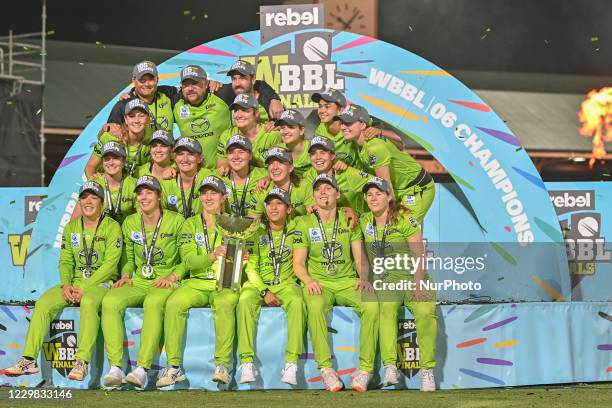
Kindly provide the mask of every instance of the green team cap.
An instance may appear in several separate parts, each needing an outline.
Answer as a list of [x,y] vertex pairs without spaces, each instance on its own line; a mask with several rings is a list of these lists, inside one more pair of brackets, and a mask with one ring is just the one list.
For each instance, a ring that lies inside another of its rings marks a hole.
[[103,157],[109,154],[112,154],[119,157],[127,158],[127,154],[124,144],[114,141],[109,141],[103,145],[101,155]]
[[367,182],[362,189],[363,193],[367,193],[367,192],[370,188],[374,187],[388,194],[390,194],[391,190],[389,183],[385,180],[381,178],[377,177],[371,177]]
[[142,176],[137,180],[136,185],[134,190],[135,192],[139,190],[139,188],[147,188],[156,191],[160,192],[162,191],[161,186],[159,181],[156,177],[148,175],[143,175],[145,176]]
[[180,137],[176,142],[174,148],[174,152],[181,150],[186,150],[194,154],[202,154],[202,149],[200,143],[196,140],[192,138],[188,137]]
[[334,120],[338,120],[344,123],[351,124],[360,121],[364,123],[369,124],[370,118],[368,111],[362,106],[353,104],[345,108],[342,113],[334,117]]
[[331,88],[321,93],[315,93],[311,96],[312,102],[318,103],[322,99],[328,102],[331,102],[336,104],[342,108],[346,105],[346,98],[343,93],[337,90]]
[[83,194],[87,192],[91,192],[92,193],[104,201],[104,190],[102,186],[98,183],[94,181],[87,181],[80,187],[79,192],[79,198],[82,198]]
[[230,110],[234,111],[237,107],[259,109],[259,104],[255,96],[247,93],[243,93],[245,94],[240,94],[236,96],[233,103],[229,107]]

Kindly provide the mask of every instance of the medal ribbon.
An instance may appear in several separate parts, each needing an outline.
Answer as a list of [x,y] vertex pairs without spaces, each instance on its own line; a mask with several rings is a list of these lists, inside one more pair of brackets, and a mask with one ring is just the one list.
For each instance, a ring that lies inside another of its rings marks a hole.
[[124,183],[125,178],[122,178],[118,192],[116,204],[113,204],[111,195],[110,188],[106,175],[104,175],[105,187],[105,199],[108,204],[108,211],[111,217],[115,218],[121,211],[120,208],[122,195],[122,191]]
[[338,220],[339,218],[338,211],[336,208],[336,211],[332,235],[331,246],[329,244],[321,218],[317,210],[313,211],[317,219],[324,243],[324,245],[327,249],[327,256],[329,264],[333,263],[333,258],[334,246],[335,246],[338,227]]
[[388,232],[389,225],[388,218],[386,219],[384,228],[382,238],[380,242],[378,240],[378,234],[375,217],[373,217],[374,239],[374,244],[376,251],[377,256],[384,258],[385,256],[384,252],[385,250],[386,239]]
[[98,220],[95,228],[93,237],[91,243],[91,251],[89,251],[87,245],[85,237],[84,225],[83,216],[80,220],[81,226],[81,232],[83,249],[85,257],[86,268],[90,269],[92,264],[92,257],[94,250],[95,239],[97,234],[98,229],[105,215],[102,215]]
[[143,246],[145,258],[145,265],[151,265],[151,259],[162,221],[163,217],[163,213],[161,213],[159,219],[154,230],[151,242],[151,246],[147,245],[146,231],[144,222],[144,218],[141,214],[141,226],[143,237]]
[[[246,178],[244,186],[241,199],[238,205],[238,216],[246,216],[245,210],[246,196],[250,180],[250,173]],[[232,186],[232,194],[234,199],[234,203],[238,203],[237,191],[235,182],[233,178],[232,178],[230,173],[230,178]]]
[[282,262],[282,254],[285,243],[287,232],[287,227],[285,223],[283,230],[278,257],[277,256],[273,236],[271,229],[269,225],[267,230],[270,243],[270,246],[272,254],[272,258],[274,273],[274,281],[278,280],[280,274],[280,270]]
[[205,219],[203,212],[201,215],[204,236],[205,246],[208,254],[211,254],[211,252],[215,245],[217,239],[218,233],[218,231],[215,231],[212,248],[211,248],[208,236],[208,230],[207,223]]
[[192,208],[193,197],[196,181],[197,174],[193,177],[191,189],[189,195],[189,199],[186,203],[185,197],[185,193],[183,188],[183,184],[180,175],[177,175],[177,182],[180,188],[182,202],[183,212],[183,217],[186,218],[190,217],[194,215]]

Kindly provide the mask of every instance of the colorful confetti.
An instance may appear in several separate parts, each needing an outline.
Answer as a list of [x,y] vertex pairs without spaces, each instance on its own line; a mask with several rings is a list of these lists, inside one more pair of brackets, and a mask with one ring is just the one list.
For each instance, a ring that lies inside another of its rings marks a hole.
[[555,227],[544,221],[538,217],[534,217],[534,221],[538,228],[554,241],[554,242],[563,243],[563,236],[558,226]]
[[474,339],[460,343],[456,345],[456,348],[462,348],[469,347],[486,342],[487,340],[487,338],[476,338],[478,339]]
[[377,39],[371,37],[363,36],[359,38],[348,43],[337,48],[332,50],[332,53],[342,51],[351,48],[364,45],[373,42],[377,41]]
[[603,351],[607,351],[612,350],[612,344],[602,344],[597,346],[597,349]]
[[554,288],[545,282],[540,278],[538,276],[532,275],[531,277],[538,285],[542,287],[549,296],[555,300],[565,302],[566,298]]
[[490,304],[486,305],[484,305],[479,307],[467,317],[464,321],[464,323],[468,323],[484,315],[489,313],[498,307],[498,305]]
[[[255,47],[251,43],[239,34],[234,34],[233,37],[234,38],[252,47]],[[208,18],[207,17],[206,13],[204,18]]]
[[489,112],[492,110],[488,106],[482,103],[454,100],[449,100],[449,102],[462,106],[466,107],[470,109],[476,110],[484,112]]
[[344,347],[340,346],[342,347],[336,347],[336,350],[341,351],[346,351],[355,352],[359,351],[359,349],[354,347]]
[[0,308],[7,316],[15,322],[17,322],[17,319],[13,313],[10,309],[10,308],[4,305],[1,305]]
[[398,72],[403,74],[418,75],[435,76],[442,77],[448,77],[452,76],[447,72],[442,70],[401,70]]
[[478,358],[475,360],[479,363],[489,365],[490,365],[513,366],[513,362],[507,360],[492,358]]
[[518,316],[514,316],[507,319],[491,324],[487,326],[482,329],[483,331],[487,331],[492,330],[510,323],[518,319]]
[[349,323],[353,323],[353,319],[346,314],[340,309],[339,308],[335,308],[333,313],[335,317],[336,316]]
[[543,181],[542,181],[541,177],[537,176],[520,169],[513,166],[512,168],[519,174],[538,187],[546,191],[547,191]]
[[518,345],[518,340],[509,340],[505,341],[494,343],[494,347],[499,348],[503,348],[515,346],[517,343]]
[[408,111],[404,108],[376,98],[363,94],[359,94],[358,96],[368,102],[383,109],[400,116],[400,117],[405,118],[416,121],[418,121],[418,116],[413,113]]
[[612,316],[603,312],[604,311],[599,311],[598,314],[601,318],[605,319],[612,322]]
[[487,128],[483,127],[477,127],[476,128],[489,135],[499,140],[504,142],[515,146],[520,147],[521,145],[520,141],[513,135],[509,133],[494,129]]
[[474,186],[473,186],[465,180],[454,173],[450,172],[449,173],[454,180],[459,184],[473,191],[475,191],[476,190]]
[[187,51],[188,53],[203,54],[219,56],[223,56],[237,58],[240,56],[230,53],[204,45],[199,45]]
[[481,380],[493,383],[501,386],[505,385],[505,382],[501,380],[496,378],[479,372],[464,368],[460,368],[459,371],[465,374]]
[[80,154],[72,156],[65,157],[60,164],[58,168],[62,168],[74,162],[87,155],[87,153],[83,153],[85,154]]
[[518,263],[512,255],[508,252],[500,245],[494,242],[489,243],[498,254],[506,261],[511,265],[515,267],[519,264]]

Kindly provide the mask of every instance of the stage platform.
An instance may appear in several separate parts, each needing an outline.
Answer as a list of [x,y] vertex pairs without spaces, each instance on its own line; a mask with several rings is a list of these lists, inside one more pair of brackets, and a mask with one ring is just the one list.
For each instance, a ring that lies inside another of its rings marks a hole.
[[[437,310],[438,328],[436,380],[440,389],[501,387],[543,384],[612,381],[612,302],[536,302],[470,305],[440,305]],[[260,373],[258,382],[248,385],[237,384],[236,377],[228,387],[220,387],[210,380],[213,372],[214,329],[211,309],[191,309],[188,323],[184,367],[188,380],[170,389],[240,390],[291,389],[289,385],[280,382],[286,338],[286,318],[280,308],[263,308],[256,338],[256,365]],[[86,382],[76,382],[66,379],[78,342],[79,308],[66,308],[53,325],[53,330],[40,355],[41,373],[17,378],[2,376],[0,384],[7,386],[97,388],[108,367],[100,339]],[[335,307],[330,317],[329,330],[333,345],[334,365],[346,385],[350,385],[350,375],[358,366],[359,336],[359,320],[351,308]],[[0,306],[0,367],[13,365],[21,353],[32,308],[24,306]],[[419,388],[419,365],[418,340],[411,315],[407,310],[399,323],[398,342],[399,365],[403,374],[401,384],[393,388]],[[142,315],[142,309],[129,309],[126,313],[126,364],[134,366],[139,343]],[[309,341],[305,352],[300,358],[297,389],[321,389],[322,385]],[[153,387],[158,370],[165,365],[165,353],[160,344],[160,352],[156,356],[147,387]],[[371,387],[381,387],[381,369],[372,381]],[[239,365],[234,354],[231,368],[234,376]]]

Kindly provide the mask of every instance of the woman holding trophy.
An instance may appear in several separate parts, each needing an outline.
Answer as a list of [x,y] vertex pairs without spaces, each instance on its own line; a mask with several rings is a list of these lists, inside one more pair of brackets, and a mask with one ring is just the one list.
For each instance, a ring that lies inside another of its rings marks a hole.
[[216,368],[212,380],[219,383],[228,384],[231,379],[228,369],[235,336],[235,310],[238,299],[238,292],[217,287],[218,260],[226,254],[227,248],[216,225],[216,217],[224,212],[226,200],[226,186],[222,180],[215,176],[207,176],[199,185],[199,197],[203,212],[187,219],[182,228],[180,253],[189,276],[168,300],[164,320],[164,327],[166,335],[165,345],[168,365],[160,374],[156,387],[169,386],[186,379],[181,367],[183,342],[186,322],[190,308],[210,306],[214,309],[215,334],[216,342],[214,359]]
[[[104,334],[106,350],[111,368],[104,378],[104,385],[108,387],[119,387],[125,381],[144,389],[147,378],[147,373],[162,336],[164,309],[167,298],[171,295],[177,281],[186,273],[179,257],[180,230],[184,220],[179,214],[161,209],[161,187],[158,180],[151,176],[143,176],[138,179],[135,189],[140,211],[127,217],[122,225],[127,263],[122,267],[121,279],[117,281],[102,302],[102,329]],[[137,368],[125,377],[122,368],[124,362],[123,355],[124,329],[123,318],[126,307],[140,307],[144,308],[144,316],[137,361]]]
[[293,385],[297,385],[296,375],[298,359],[302,352],[305,323],[305,307],[300,286],[297,284],[292,261],[292,247],[295,230],[295,221],[287,219],[292,211],[290,193],[275,186],[265,197],[266,215],[265,222],[260,227],[253,240],[254,245],[245,269],[249,281],[242,287],[237,309],[238,331],[238,353],[242,364],[240,382],[245,383],[256,381],[257,371],[253,365],[255,329],[259,316],[261,306],[280,306],[286,314],[288,325],[288,337],[285,355],[285,367],[282,371],[281,381]]

